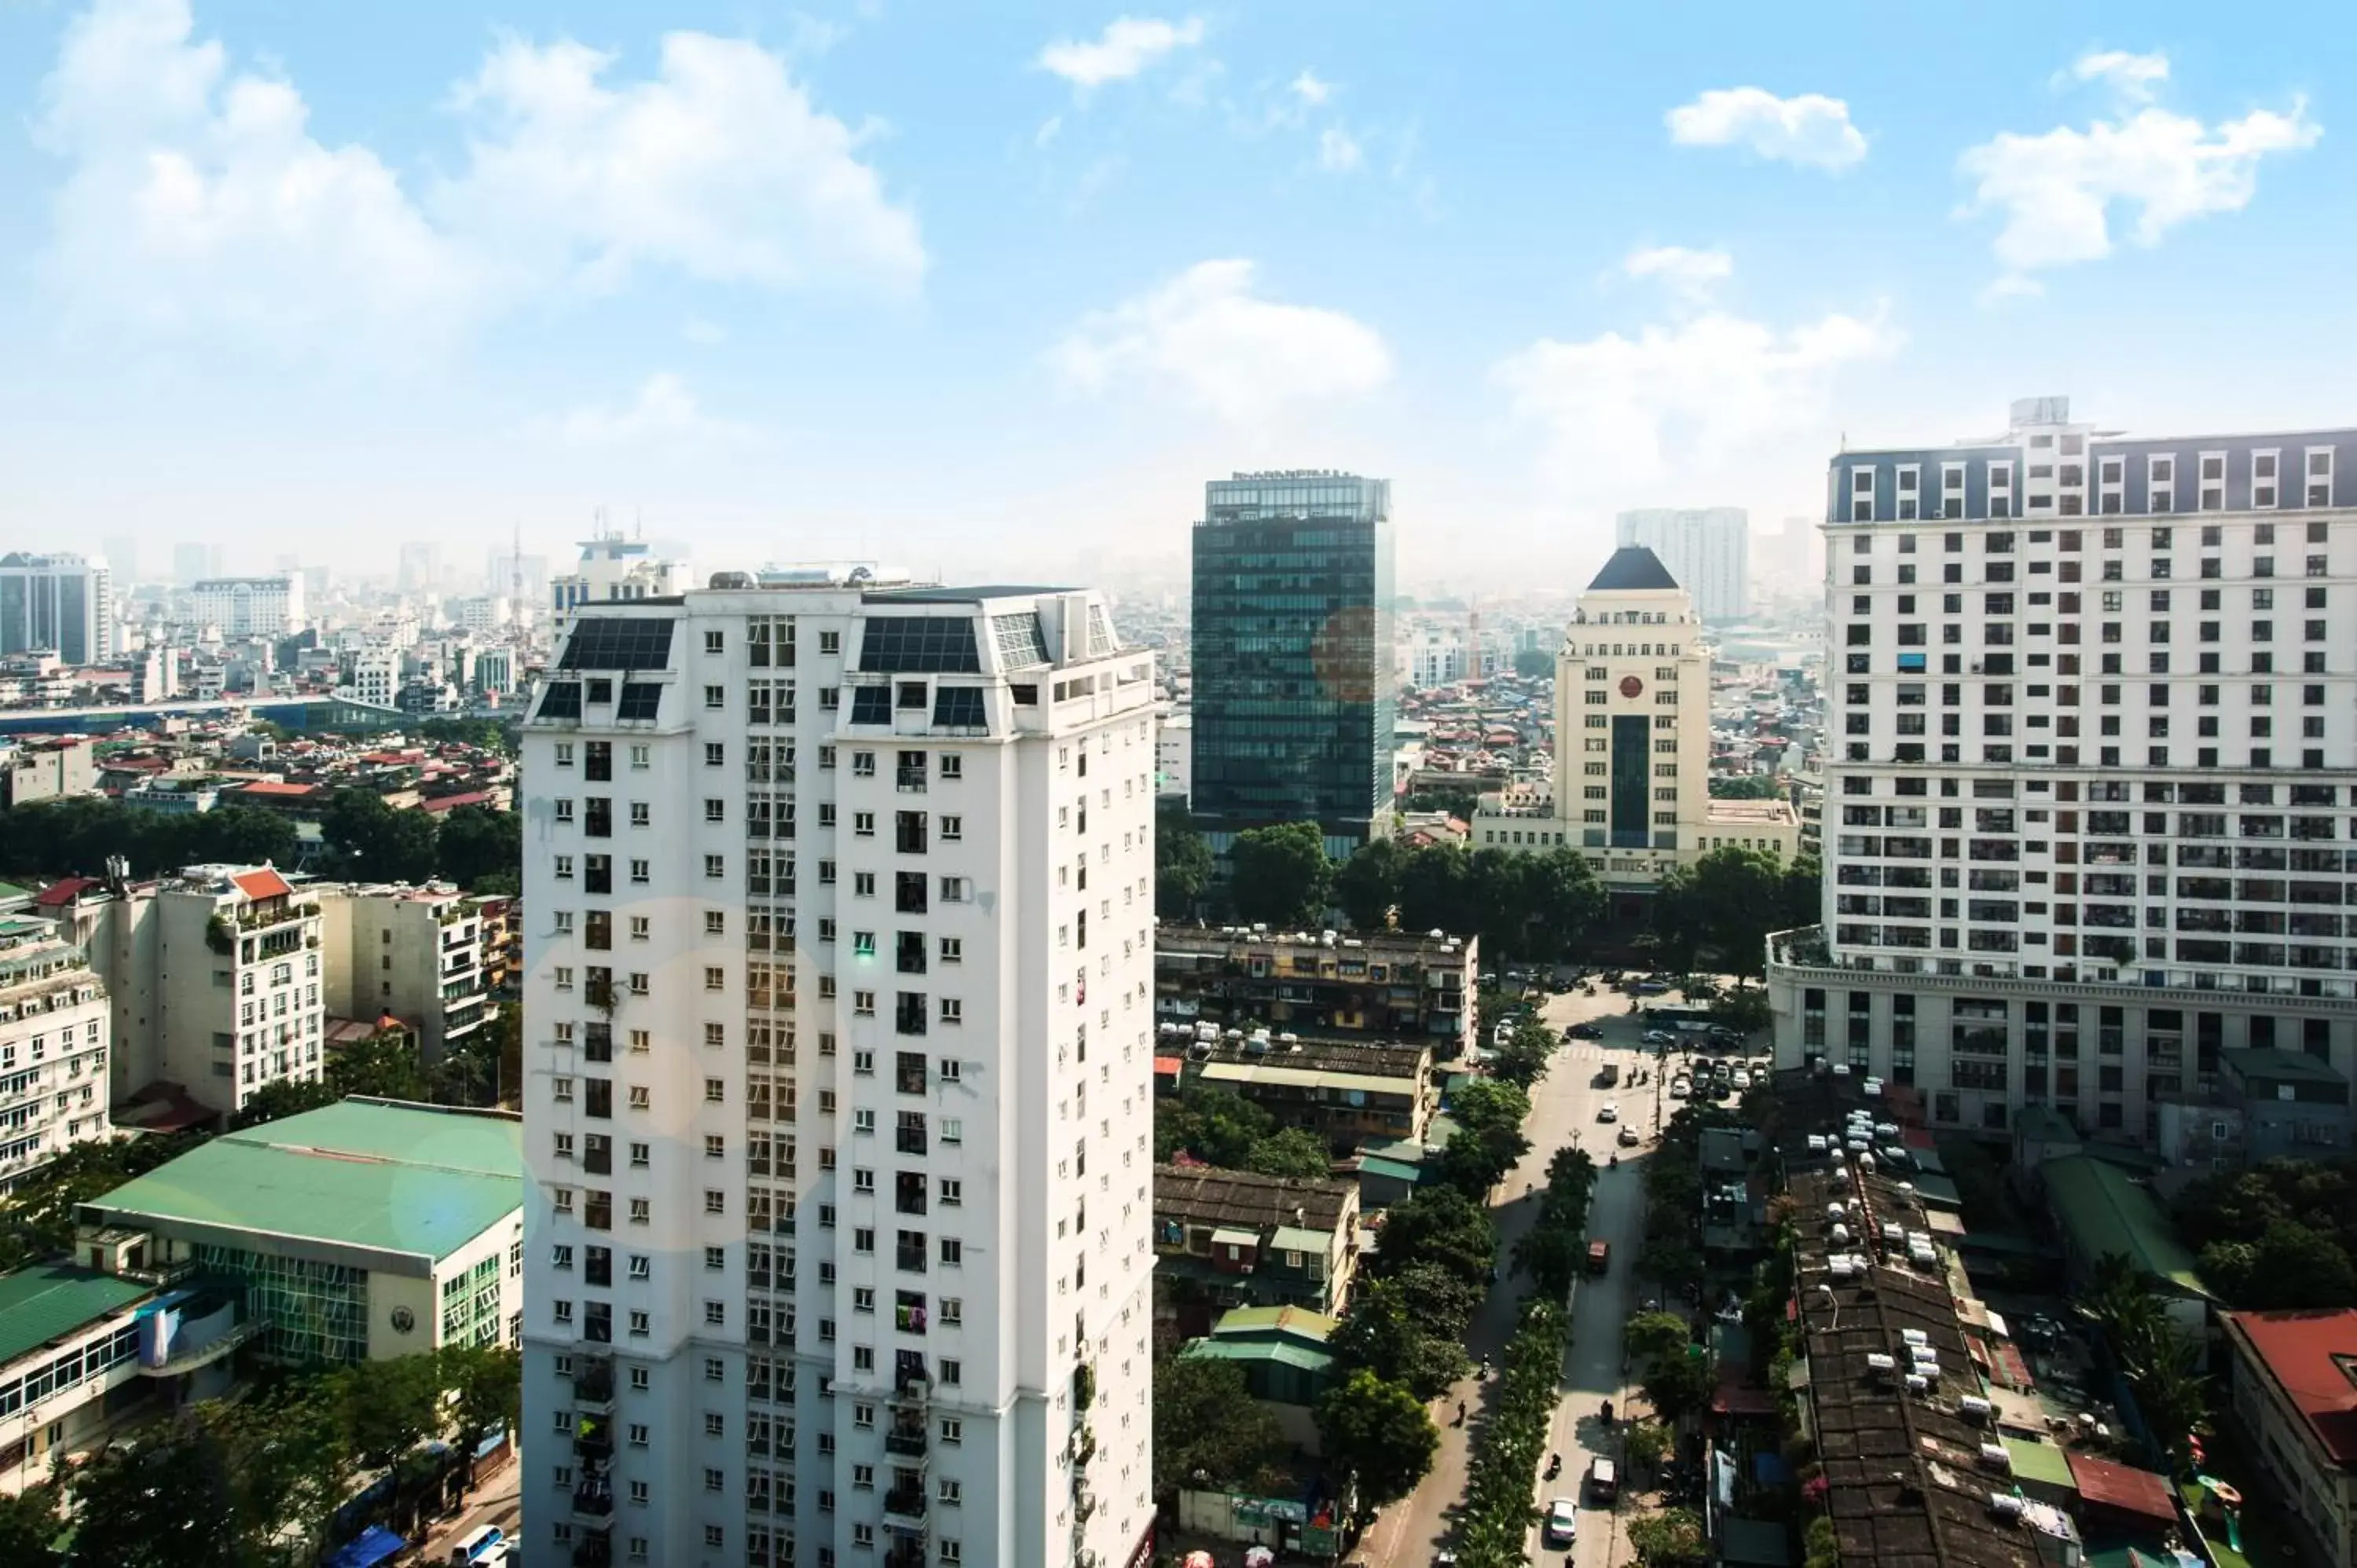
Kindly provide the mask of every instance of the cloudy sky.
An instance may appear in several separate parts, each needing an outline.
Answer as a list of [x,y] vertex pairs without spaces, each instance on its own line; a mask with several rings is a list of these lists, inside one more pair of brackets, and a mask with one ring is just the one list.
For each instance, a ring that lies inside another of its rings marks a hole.
[[463,558],[521,525],[530,548],[563,549],[599,507],[696,545],[698,564],[875,553],[955,573],[1180,558],[1204,478],[1239,467],[1342,467],[1393,476],[1407,577],[1477,585],[1582,569],[1626,504],[1746,504],[1760,524],[1818,507],[1825,456],[1840,443],[1960,437],[1998,425],[2009,396],[2060,391],[2104,424],[2149,431],[2357,422],[2348,111],[2331,90],[2357,74],[2357,23],[2343,5],[2276,6],[2271,26],[2215,5],[1365,5],[1315,0],[1168,12],[931,0],[300,5],[283,0],[0,0],[0,543],[49,546],[135,534],[153,570],[178,538],[218,538],[234,568],[285,553],[389,570],[394,541],[436,538]]

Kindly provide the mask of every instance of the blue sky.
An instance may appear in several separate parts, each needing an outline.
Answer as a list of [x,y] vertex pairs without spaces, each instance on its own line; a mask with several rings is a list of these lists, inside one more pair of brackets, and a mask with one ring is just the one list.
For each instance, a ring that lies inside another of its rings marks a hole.
[[2357,27],[2341,6],[2275,6],[2266,24],[2213,5],[1655,5],[1326,4],[1161,10],[904,1],[365,6],[242,0],[0,0],[0,521],[12,545],[137,535],[154,570],[176,538],[217,537],[238,567],[289,553],[353,568],[386,567],[395,540],[437,538],[464,558],[521,525],[529,546],[562,550],[598,506],[696,545],[699,565],[873,553],[942,571],[1077,572],[1181,557],[1204,478],[1238,467],[1335,466],[1392,475],[1410,580],[1500,587],[1592,564],[1620,505],[1746,504],[1760,525],[1814,508],[1836,443],[1958,437],[1995,427],[2011,395],[2066,391],[2085,418],[2147,431],[2357,421],[2350,130],[2332,89],[2357,66]]

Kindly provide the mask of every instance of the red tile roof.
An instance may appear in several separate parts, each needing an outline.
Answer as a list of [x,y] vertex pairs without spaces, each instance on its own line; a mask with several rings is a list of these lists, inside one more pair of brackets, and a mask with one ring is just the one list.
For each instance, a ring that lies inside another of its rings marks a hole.
[[2357,1467],[2357,1309],[2231,1313],[2224,1315],[2230,1333],[2243,1339],[2299,1412],[2333,1461],[2344,1468]]
[[2176,1511],[2167,1482],[2159,1475],[2110,1462],[2075,1450],[2067,1454],[2072,1477],[2083,1499],[2090,1504],[2153,1520],[2168,1527],[2176,1524]]
[[291,798],[301,798],[318,793],[318,787],[315,785],[282,782],[274,780],[255,780],[242,786],[238,792],[243,794]]
[[256,871],[235,875],[231,879],[249,899],[260,900],[288,896],[292,891],[291,886],[272,868],[264,867]]
[[465,806],[491,804],[495,799],[491,793],[479,791],[457,794],[423,800],[419,804],[419,810],[436,814]]
[[35,899],[37,907],[46,908],[62,908],[74,902],[84,890],[101,886],[99,879],[85,877],[66,877],[43,889]]

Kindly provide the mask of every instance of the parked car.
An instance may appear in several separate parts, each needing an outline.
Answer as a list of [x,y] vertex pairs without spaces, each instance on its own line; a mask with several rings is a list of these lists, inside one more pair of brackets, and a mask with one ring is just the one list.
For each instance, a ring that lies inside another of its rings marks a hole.
[[1617,1471],[1614,1461],[1599,1457],[1592,1460],[1587,1478],[1590,1495],[1598,1502],[1609,1504],[1617,1499]]
[[1673,1080],[1668,1087],[1668,1097],[1674,1100],[1681,1100],[1688,1098],[1691,1092],[1691,1083],[1687,1079],[1680,1078]]
[[1544,1530],[1544,1543],[1552,1547],[1569,1547],[1575,1543],[1577,1525],[1577,1508],[1574,1499],[1559,1498],[1550,1502]]
[[1595,1040],[1603,1038],[1603,1030],[1594,1023],[1581,1023],[1569,1026],[1566,1031],[1566,1039]]
[[1599,1122],[1609,1123],[1618,1121],[1619,1113],[1616,1102],[1608,1101],[1599,1107],[1596,1117]]
[[1616,1139],[1618,1145],[1623,1147],[1632,1147],[1641,1144],[1642,1141],[1641,1135],[1633,1128],[1624,1124],[1620,1127]]
[[1669,1032],[1658,1029],[1645,1031],[1641,1037],[1643,1043],[1651,1045],[1664,1045],[1675,1043],[1675,1036]]

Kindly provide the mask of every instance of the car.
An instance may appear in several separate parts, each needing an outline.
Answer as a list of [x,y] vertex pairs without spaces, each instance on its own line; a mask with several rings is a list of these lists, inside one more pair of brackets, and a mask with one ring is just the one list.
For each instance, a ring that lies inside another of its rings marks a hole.
[[1581,1023],[1569,1026],[1566,1032],[1566,1037],[1584,1040],[1595,1040],[1603,1038],[1603,1032],[1599,1026],[1590,1023]]
[[1601,1105],[1597,1113],[1597,1120],[1600,1122],[1610,1123],[1618,1121],[1619,1113],[1616,1102],[1608,1101]]
[[1669,1099],[1681,1100],[1688,1098],[1691,1093],[1691,1084],[1686,1079],[1678,1079],[1672,1081],[1667,1090]]
[[1453,1550],[1443,1548],[1437,1552],[1433,1559],[1433,1568],[1457,1568],[1459,1559]]
[[1642,1143],[1641,1135],[1632,1127],[1622,1125],[1619,1131],[1616,1141],[1619,1145],[1624,1147],[1635,1147]]
[[1751,1085],[1751,1074],[1745,1069],[1738,1068],[1732,1073],[1731,1081],[1734,1088],[1740,1090],[1749,1089]]
[[1641,1037],[1643,1043],[1651,1045],[1664,1045],[1675,1043],[1675,1036],[1667,1031],[1655,1029],[1646,1031]]
[[1544,1541],[1548,1546],[1567,1547],[1575,1543],[1577,1526],[1577,1508],[1574,1498],[1557,1498],[1549,1503],[1544,1531]]

